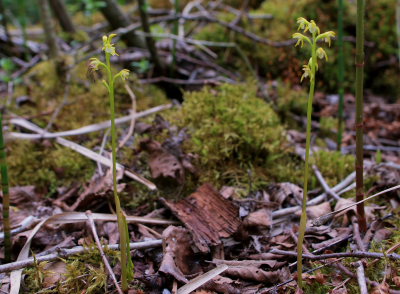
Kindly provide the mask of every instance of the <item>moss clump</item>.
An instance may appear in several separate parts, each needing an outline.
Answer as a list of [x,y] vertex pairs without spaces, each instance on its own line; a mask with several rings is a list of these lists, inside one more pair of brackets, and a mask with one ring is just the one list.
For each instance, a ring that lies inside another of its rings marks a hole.
[[324,177],[328,184],[328,185],[332,187],[336,185],[348,175],[354,171],[354,160],[355,160],[353,155],[344,155],[340,152],[336,151],[328,151],[322,150],[314,153],[313,158],[314,162]]
[[92,161],[70,149],[59,146],[46,146],[42,143],[22,140],[16,140],[8,143],[8,161],[11,186],[28,185],[34,185],[45,193],[53,193],[60,186],[67,186],[74,182],[83,182],[89,180],[93,173],[95,165]]
[[184,147],[188,151],[199,155],[198,165],[201,169],[201,180],[222,181],[223,184],[227,179],[234,180],[237,175],[236,171],[240,170],[246,174],[248,169],[264,167],[267,161],[273,159],[275,154],[279,152],[284,142],[284,130],[281,125],[278,117],[269,104],[256,97],[256,86],[252,83],[233,85],[226,84],[216,88],[205,88],[201,91],[185,93],[185,98],[182,108],[178,114],[173,114],[175,122],[179,127],[187,127],[191,137]]
[[[50,288],[42,293],[58,293],[62,294],[75,293],[107,293],[107,273],[99,251],[96,246],[88,247],[88,250],[78,255],[69,257],[62,261],[66,263],[66,268],[63,276],[55,287]],[[40,284],[40,279],[42,283],[45,277],[50,277],[54,274],[49,270],[45,270],[46,261],[34,267],[30,267],[25,270],[26,277],[24,288],[25,293],[35,293],[40,290],[43,290]],[[115,266],[118,261],[118,252],[116,251],[105,248],[104,251],[107,256],[111,266]]]

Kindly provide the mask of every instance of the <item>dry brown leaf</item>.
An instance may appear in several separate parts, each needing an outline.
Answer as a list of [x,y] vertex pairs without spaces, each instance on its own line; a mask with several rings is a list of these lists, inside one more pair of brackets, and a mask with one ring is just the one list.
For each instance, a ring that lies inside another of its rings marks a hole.
[[394,276],[392,279],[394,283],[397,287],[400,287],[400,276]]
[[372,289],[371,294],[389,294],[390,292],[390,288],[388,284],[386,283],[382,283],[378,285]]
[[291,183],[286,182],[284,183],[280,183],[272,186],[268,191],[268,192],[271,197],[271,201],[279,203],[281,205],[286,201],[293,205],[297,205],[302,202],[301,201],[303,196],[303,189],[296,185]]
[[275,271],[265,271],[257,267],[253,266],[233,266],[228,268],[225,272],[228,275],[242,279],[255,281],[259,282],[272,284],[285,281],[290,278],[290,272],[287,268],[283,268],[279,270]]
[[179,184],[183,184],[185,179],[185,170],[180,161],[176,156],[171,153],[165,148],[163,148],[159,142],[150,139],[146,139],[140,143],[141,149],[145,150],[149,152],[149,164],[151,171],[152,177],[162,183],[172,181]]
[[46,265],[45,270],[49,272],[50,273],[45,276],[43,283],[43,288],[47,288],[55,285],[59,282],[65,280],[66,267],[66,264],[62,261],[55,261],[57,262],[52,262]]
[[101,236],[107,237],[108,238],[108,242],[110,245],[113,244],[117,244],[119,241],[119,235],[118,224],[115,222],[104,222],[100,227],[100,229],[98,233]]
[[163,259],[159,271],[171,275],[180,282],[187,283],[189,282],[185,275],[195,274],[198,269],[195,265],[193,256],[194,254],[191,248],[192,240],[189,232],[187,229],[180,227],[170,226],[165,229],[162,235],[164,242]]
[[392,230],[388,228],[384,228],[377,230],[373,238],[373,241],[380,243],[384,240],[388,240],[391,235],[393,234],[393,230]]
[[344,287],[340,287],[342,288],[337,288],[336,290],[336,288],[332,290],[331,294],[347,294],[348,292],[346,288]]
[[270,209],[263,208],[249,214],[244,220],[243,223],[245,226],[254,227],[259,226],[266,227],[270,227],[272,224],[272,214]]
[[322,216],[327,214],[331,212],[331,207],[329,202],[324,202],[321,204],[307,207],[307,214],[310,219],[314,219]]

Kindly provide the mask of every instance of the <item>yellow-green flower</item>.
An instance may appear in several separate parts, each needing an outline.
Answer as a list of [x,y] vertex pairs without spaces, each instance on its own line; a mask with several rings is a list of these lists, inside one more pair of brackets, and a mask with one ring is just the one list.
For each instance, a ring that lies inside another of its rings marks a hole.
[[328,57],[324,49],[320,47],[319,47],[316,52],[316,53],[318,57],[318,58],[322,59],[325,58],[328,62]]
[[113,43],[110,42],[112,42],[112,38],[116,36],[116,34],[111,34],[107,37],[108,36],[103,36],[103,46],[102,50],[109,54],[111,54],[113,56],[118,55],[115,50],[115,47]]
[[118,76],[123,80],[126,80],[129,76],[129,71],[128,69],[124,69],[120,71],[117,75]]
[[90,58],[89,67],[90,70],[97,71],[101,62],[99,59],[95,58]]

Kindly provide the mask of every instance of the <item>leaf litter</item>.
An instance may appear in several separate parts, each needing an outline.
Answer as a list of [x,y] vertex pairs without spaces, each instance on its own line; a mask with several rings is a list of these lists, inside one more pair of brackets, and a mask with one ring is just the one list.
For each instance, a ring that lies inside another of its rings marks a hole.
[[[144,216],[150,211],[142,211],[142,217],[128,215],[127,219],[130,224],[131,242],[163,239],[163,246],[144,249],[133,249],[132,253],[136,268],[135,277],[138,284],[147,293],[159,293],[172,288],[174,281],[178,283],[177,293],[189,293],[196,290],[200,293],[296,293],[294,257],[271,253],[273,249],[296,252],[299,210],[283,211],[300,206],[302,198],[302,188],[295,183],[277,182],[256,191],[249,191],[243,196],[243,187],[225,186],[219,191],[212,183],[204,183],[188,193],[184,190],[181,199],[162,198],[158,193],[159,205],[167,208],[156,218]],[[110,173],[103,175],[95,174],[91,180],[83,186],[59,187],[57,199],[49,199],[37,192],[33,186],[11,188],[11,200],[14,207],[11,214],[12,224],[20,224],[30,217],[34,219],[13,237],[15,253],[19,253],[18,261],[26,260],[32,252],[57,252],[57,248],[86,246],[86,252],[93,252],[93,241],[85,225],[87,218],[84,212],[89,209],[101,213],[92,213],[103,245],[117,244],[118,238],[116,219],[110,208],[112,185]],[[186,154],[183,147],[188,137],[185,129],[179,130],[158,115],[152,124],[143,124],[143,134],[159,134],[167,131],[167,137],[159,142],[154,138],[145,138],[138,143],[137,153],[146,158],[148,175],[161,191],[166,185],[178,188],[187,184],[189,175],[198,175],[193,154]],[[345,251],[354,243],[351,216],[355,214],[355,205],[337,214],[325,224],[314,226],[312,220],[346,207],[354,203],[352,199],[343,197],[336,201],[324,196],[321,201],[307,207],[307,214],[310,219],[306,233],[305,252],[312,254],[321,254]],[[308,286],[313,287],[317,284],[329,286],[329,293],[349,293],[348,285],[354,282],[355,266],[344,259],[307,262],[304,278]],[[398,224],[392,216],[396,214],[400,203],[398,191],[391,191],[376,204],[366,205],[368,223],[377,222],[367,233],[373,242],[367,241],[367,249],[373,252],[380,252],[379,244],[386,242],[398,231]],[[372,143],[385,137],[394,141],[398,126],[390,118],[398,118],[397,110],[384,104],[372,103],[367,105],[367,128]],[[65,259],[43,263],[41,287],[53,290],[59,285],[66,282],[69,270]],[[367,161],[369,177],[376,177],[372,189],[381,190],[399,183],[400,175],[398,168]],[[381,280],[372,281],[371,288],[372,293],[389,293],[390,289],[397,290],[400,286],[399,272],[396,267],[398,263],[379,260],[379,266],[386,262],[386,269]],[[9,282],[4,274],[2,289],[16,293],[20,289],[27,290],[21,269],[13,272]],[[129,193],[131,183],[127,182],[122,167],[118,173],[119,193]],[[294,129],[288,132],[297,148],[302,148],[304,141],[303,135]],[[330,115],[333,110],[317,98],[321,116]],[[395,163],[400,163],[396,151],[386,151],[383,157]],[[343,150],[350,150],[354,143],[352,138],[348,137]],[[349,272],[336,270],[329,262],[340,264]],[[86,264],[91,271],[101,271],[102,267]],[[119,275],[119,265],[117,261],[113,265],[114,272]],[[312,191],[315,196],[324,191]],[[388,117],[382,117],[382,113],[389,113]],[[112,289],[112,283],[108,281],[108,288]],[[350,188],[348,183],[342,190]],[[139,165],[137,171],[143,171]]]

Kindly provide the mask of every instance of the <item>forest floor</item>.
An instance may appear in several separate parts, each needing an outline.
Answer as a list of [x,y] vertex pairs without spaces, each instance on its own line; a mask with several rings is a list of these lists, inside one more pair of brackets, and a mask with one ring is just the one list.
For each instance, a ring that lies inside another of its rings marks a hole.
[[[172,77],[154,77],[148,61],[149,55],[146,49],[124,47],[112,61],[118,69],[128,65],[136,69],[126,84],[121,82],[116,83],[116,106],[118,146],[117,159],[118,192],[129,224],[131,255],[134,266],[134,278],[130,283],[129,294],[140,293],[302,293],[296,282],[296,250],[303,193],[307,93],[304,86],[295,85],[282,77],[268,81],[258,76],[246,58],[232,57],[242,66],[240,74],[228,66],[229,58],[220,63],[207,48],[183,42],[178,49],[176,65],[179,73]],[[34,48],[44,44],[31,42],[32,57],[28,63],[15,56],[16,65],[7,81],[0,82],[0,94],[4,99],[4,126],[10,185],[13,262],[0,264],[1,293],[119,293],[114,281],[120,281],[121,269],[118,247],[119,235],[113,193],[108,95],[100,74],[92,76],[88,69],[88,57],[99,56],[100,40],[93,38],[74,49],[60,39],[66,54],[56,60],[47,60]],[[364,284],[370,293],[400,293],[400,105],[397,98],[375,95],[366,84],[364,109],[364,179],[365,197],[374,196],[365,206],[368,227],[366,233],[359,230],[355,201],[355,96],[349,92],[345,96],[345,115],[342,145],[337,149],[338,96],[317,88],[312,119],[312,173],[307,208],[308,221],[304,245],[304,293],[359,293]],[[170,57],[171,40],[158,40],[158,49],[162,58]],[[255,37],[240,30],[241,34],[250,39]],[[0,257],[4,260],[4,249],[0,247]],[[4,234],[0,232],[0,241],[4,242]]]

